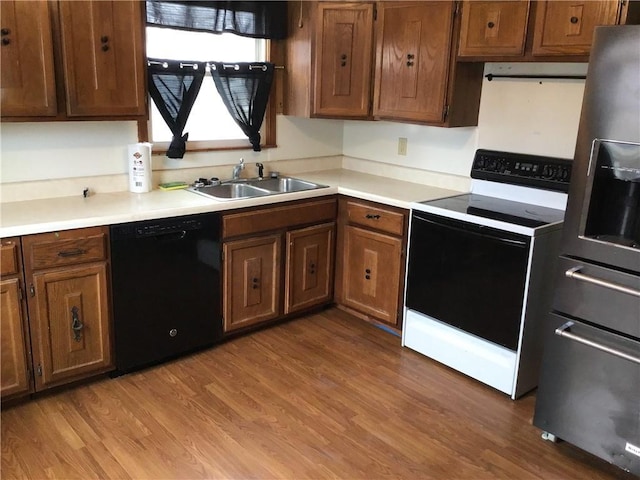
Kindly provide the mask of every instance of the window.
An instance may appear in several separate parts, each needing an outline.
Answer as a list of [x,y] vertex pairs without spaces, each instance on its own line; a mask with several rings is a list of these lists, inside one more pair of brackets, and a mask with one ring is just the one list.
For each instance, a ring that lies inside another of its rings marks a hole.
[[[237,62],[267,61],[269,41],[240,36],[229,33],[216,34],[147,26],[146,30],[147,40],[146,51],[148,57],[180,60]],[[189,133],[187,151],[205,150],[229,148],[250,148],[246,135],[242,132],[226,109],[209,73],[207,73],[184,130]],[[149,136],[154,145],[154,150],[166,150],[172,138],[172,134],[160,114],[153,101],[150,101],[150,123]],[[270,111],[266,112],[262,130],[270,127]],[[263,134],[263,140],[268,137]]]

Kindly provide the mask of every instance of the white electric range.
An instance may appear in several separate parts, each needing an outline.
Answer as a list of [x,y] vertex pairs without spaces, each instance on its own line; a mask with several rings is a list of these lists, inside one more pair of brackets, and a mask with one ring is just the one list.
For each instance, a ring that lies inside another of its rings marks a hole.
[[411,204],[411,216],[402,344],[516,398],[536,387],[542,346],[540,326],[550,307],[553,270],[558,253],[571,170],[571,160],[487,150],[477,150],[471,171],[472,183],[470,193],[437,200]]

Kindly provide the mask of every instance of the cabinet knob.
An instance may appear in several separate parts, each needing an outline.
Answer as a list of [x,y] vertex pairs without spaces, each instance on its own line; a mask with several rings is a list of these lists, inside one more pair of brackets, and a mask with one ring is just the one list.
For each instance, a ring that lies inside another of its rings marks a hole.
[[109,50],[109,46],[107,44],[103,44],[101,48],[103,52],[104,51],[105,52]]
[[3,47],[5,45],[9,45],[11,43],[10,39],[6,38],[2,38],[2,43]]
[[487,23],[487,27],[490,29],[491,29],[495,26],[494,22],[491,22],[491,21]]
[[365,269],[365,273],[368,274],[372,273],[371,272],[371,270],[369,269]]
[[342,59],[340,60],[345,60],[347,59],[347,55],[346,54],[342,54],[340,58]]
[[0,34],[3,36],[9,35],[11,33],[10,29],[6,28],[2,28],[1,30],[0,28]]
[[411,53],[407,54],[407,59],[411,60],[415,58],[415,55],[413,54],[409,54]]
[[365,275],[365,279],[369,280],[371,278],[370,275]]
[[109,37],[105,35],[103,36],[101,36],[100,41],[101,39],[101,43],[107,43],[109,41]]
[[71,322],[71,326],[75,341],[80,343],[82,336],[81,332],[84,326],[79,317],[79,310],[77,306],[73,306],[71,310],[71,315],[72,317]]
[[578,23],[579,19],[577,17],[573,16],[570,18],[570,22],[573,24],[574,24]]

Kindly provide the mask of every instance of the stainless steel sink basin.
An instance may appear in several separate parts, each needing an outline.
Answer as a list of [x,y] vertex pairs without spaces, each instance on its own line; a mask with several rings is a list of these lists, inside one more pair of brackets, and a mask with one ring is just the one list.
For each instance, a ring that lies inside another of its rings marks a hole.
[[217,185],[195,186],[188,189],[193,192],[220,200],[230,200],[248,198],[285,193],[297,192],[322,188],[326,188],[327,186],[291,177],[278,177],[280,178],[250,179],[240,179],[223,181],[222,183]]
[[271,178],[251,181],[250,184],[262,188],[278,193],[298,192],[299,191],[311,190],[324,187],[326,186],[294,178],[288,177],[282,177],[280,178]]
[[268,190],[244,183],[225,183],[218,185],[210,185],[198,187],[193,187],[189,188],[190,191],[207,196],[213,197],[217,199],[227,200],[236,199],[249,198],[268,195],[274,193]]

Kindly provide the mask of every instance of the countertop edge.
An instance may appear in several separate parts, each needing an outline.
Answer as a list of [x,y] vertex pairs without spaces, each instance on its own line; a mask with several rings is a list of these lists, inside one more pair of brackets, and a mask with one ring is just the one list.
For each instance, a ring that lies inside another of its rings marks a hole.
[[[412,202],[455,195],[463,192],[427,185],[414,184],[395,180],[399,186],[404,184],[422,193],[416,193],[418,198],[408,199],[396,198],[389,194],[376,192],[376,186],[387,179],[366,174],[359,175],[349,172],[348,176],[369,181],[374,180],[371,189],[350,185],[342,179],[332,182],[316,182],[326,184],[335,183],[324,188],[307,191],[228,201],[219,201],[182,190],[164,192],[157,190],[144,194],[124,192],[97,194],[87,199],[72,197],[64,197],[48,200],[35,200],[2,204],[2,214],[0,221],[7,215],[15,217],[27,212],[57,208],[62,211],[42,215],[52,217],[52,220],[19,223],[19,220],[14,220],[13,225],[0,226],[0,238],[3,238],[88,227],[148,220],[211,212],[219,212],[256,206],[261,206],[297,200],[310,199],[338,194],[398,207],[409,209]],[[314,181],[312,172],[308,176],[302,173],[294,176],[305,180],[309,177]],[[105,210],[114,210],[115,213],[99,214]],[[175,198],[174,204],[167,206],[171,201],[170,196]],[[85,216],[80,212],[83,208],[88,209]],[[399,197],[407,195],[405,191]]]

